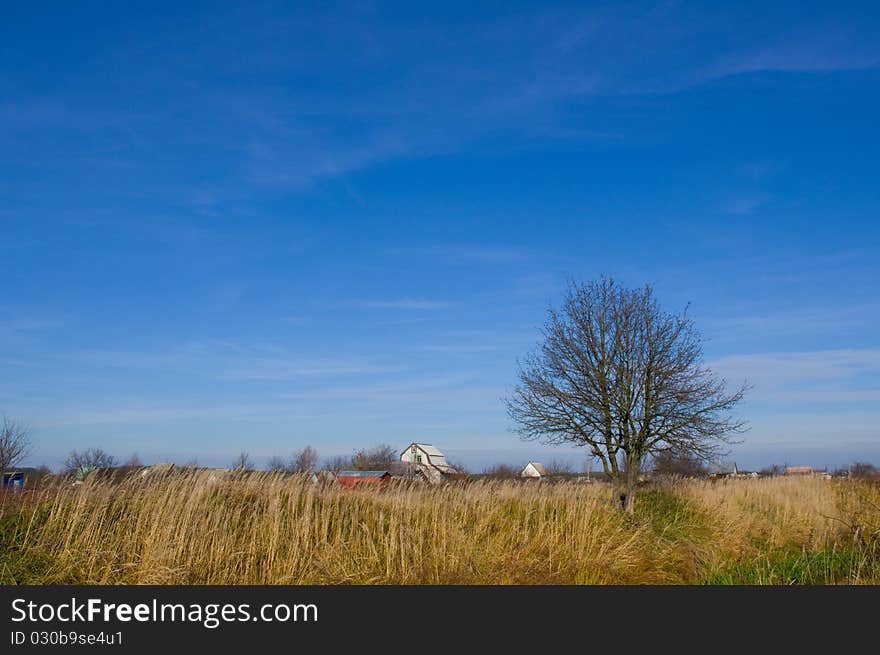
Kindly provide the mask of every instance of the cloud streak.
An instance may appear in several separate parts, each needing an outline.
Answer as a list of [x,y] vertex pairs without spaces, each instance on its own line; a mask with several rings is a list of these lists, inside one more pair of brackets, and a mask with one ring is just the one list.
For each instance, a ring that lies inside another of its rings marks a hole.
[[360,376],[399,372],[405,369],[402,365],[380,362],[369,356],[327,356],[303,355],[281,345],[269,342],[255,342],[216,340],[190,342],[165,349],[137,351],[123,350],[93,350],[76,352],[69,357],[70,361],[87,367],[155,370],[180,373],[224,381],[288,381],[303,378]]
[[453,303],[445,301],[413,298],[403,298],[391,300],[363,300],[353,301],[347,304],[347,306],[362,309],[392,310],[415,311],[431,311],[448,309],[453,306]]
[[834,350],[807,352],[747,354],[723,357],[710,362],[710,366],[727,379],[733,381],[748,379],[755,387],[753,396],[759,400],[784,400],[802,402],[826,402],[869,401],[877,398],[880,391],[864,385],[876,385],[880,375],[880,350],[874,349],[858,350]]
[[[790,16],[766,16],[765,21],[778,29],[771,36],[756,37],[732,28],[754,18],[728,9],[684,8],[676,3],[650,7],[634,5],[594,9],[542,8],[511,15],[482,17],[466,23],[437,21],[385,21],[380,12],[367,9],[350,13],[293,11],[288,15],[249,13],[246,22],[237,10],[219,10],[204,19],[220,28],[228,20],[238,27],[233,47],[180,25],[176,37],[188,43],[186,52],[168,52],[156,42],[124,47],[108,55],[122,70],[139,71],[120,81],[143,89],[142,95],[158,100],[135,111],[92,82],[100,71],[84,70],[76,98],[16,97],[0,106],[0,117],[19,131],[76,132],[89,138],[79,152],[68,152],[64,162],[93,156],[95,142],[103,144],[101,160],[108,166],[148,164],[172,144],[199,148],[224,165],[209,185],[213,190],[207,204],[215,206],[242,184],[254,190],[308,187],[392,160],[455,151],[497,130],[510,130],[524,141],[560,135],[567,140],[607,140],[604,133],[566,119],[565,107],[585,99],[675,92],[732,75],[760,72],[832,72],[880,65],[880,50],[870,26],[825,24],[790,27]],[[314,76],[337,80],[342,87],[314,84]],[[239,87],[218,84],[217,78],[248,81]],[[183,126],[180,118],[195,111],[201,119]],[[207,61],[216,75],[199,77]],[[8,145],[30,147],[20,137]],[[192,189],[180,189],[181,196],[192,196]]]

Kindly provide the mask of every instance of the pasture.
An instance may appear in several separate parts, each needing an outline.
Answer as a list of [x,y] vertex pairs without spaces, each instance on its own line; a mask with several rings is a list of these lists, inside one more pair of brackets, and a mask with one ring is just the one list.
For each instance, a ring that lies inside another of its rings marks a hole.
[[713,482],[690,479],[640,488],[634,517],[628,517],[612,506],[610,488],[604,484],[470,481],[439,486],[395,482],[380,490],[348,490],[330,485],[316,485],[296,476],[255,472],[223,477],[203,470],[147,476],[133,475],[121,480],[89,479],[82,485],[49,484],[29,492],[6,496],[0,506],[0,584],[789,584],[880,584],[880,486],[866,482],[783,478]]

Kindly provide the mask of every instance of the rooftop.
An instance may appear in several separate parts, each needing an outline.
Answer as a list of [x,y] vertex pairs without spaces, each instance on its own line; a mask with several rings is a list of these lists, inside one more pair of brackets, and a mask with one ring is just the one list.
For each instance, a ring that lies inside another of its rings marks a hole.
[[422,450],[430,456],[444,457],[443,453],[431,444],[419,443],[415,442],[406,448],[407,450],[415,446]]

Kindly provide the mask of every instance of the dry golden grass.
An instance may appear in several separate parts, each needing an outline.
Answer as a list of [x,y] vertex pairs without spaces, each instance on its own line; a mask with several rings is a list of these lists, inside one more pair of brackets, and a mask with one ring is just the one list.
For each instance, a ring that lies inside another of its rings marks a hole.
[[611,505],[609,488],[601,484],[524,484],[513,482],[481,482],[440,487],[395,484],[384,490],[355,491],[312,485],[298,478],[258,472],[226,478],[209,471],[131,477],[121,482],[91,480],[78,487],[58,486],[43,489],[23,504],[0,506],[4,542],[11,554],[0,569],[1,582],[129,584],[520,584],[694,583],[712,580],[728,564],[796,548],[818,552],[838,548],[860,548],[861,568],[852,582],[877,581],[876,547],[880,522],[880,489],[815,480],[774,479],[716,484],[683,482],[666,489],[647,489],[638,496],[636,518],[628,519]]
[[839,534],[841,513],[838,484],[815,478],[786,478],[782,477],[752,480],[704,481],[686,481],[677,487],[676,492],[703,510],[709,520],[707,524],[716,534],[715,542],[727,541],[732,548],[741,547],[751,541],[758,541],[775,548],[795,543],[819,550],[824,547]]
[[[731,567],[731,563],[761,563],[766,567],[786,563],[777,561],[800,557],[802,563],[822,553],[838,560],[845,553],[845,561],[828,564],[815,582],[879,583],[877,560],[880,550],[880,487],[864,482],[832,481],[815,478],[790,478],[782,477],[756,480],[702,481],[686,481],[676,486],[675,492],[701,511],[711,547],[704,554],[704,561],[709,573]],[[841,565],[849,569],[841,581],[840,571],[831,569]],[[765,580],[759,575],[748,580],[759,583]]]

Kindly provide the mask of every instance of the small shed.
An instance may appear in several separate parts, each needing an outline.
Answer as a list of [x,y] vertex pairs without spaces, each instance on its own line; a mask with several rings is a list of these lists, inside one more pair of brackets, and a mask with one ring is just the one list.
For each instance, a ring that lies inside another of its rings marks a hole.
[[341,486],[348,488],[353,488],[371,486],[384,486],[392,476],[389,471],[367,471],[345,470],[337,472],[336,479]]
[[547,472],[543,464],[536,462],[528,462],[521,472],[519,477],[534,479],[538,479],[548,476]]

